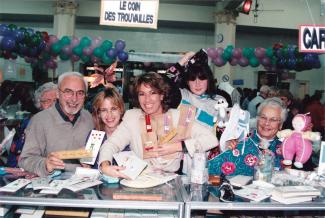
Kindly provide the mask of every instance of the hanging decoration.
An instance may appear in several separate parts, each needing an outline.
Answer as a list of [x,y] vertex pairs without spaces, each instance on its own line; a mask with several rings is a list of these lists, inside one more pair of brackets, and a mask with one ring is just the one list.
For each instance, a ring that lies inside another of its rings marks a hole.
[[309,70],[315,68],[317,69],[321,67],[320,59],[318,54],[314,53],[300,53],[298,47],[294,45],[284,45],[280,43],[275,43],[272,47],[264,48],[260,47],[254,48],[236,48],[232,45],[228,45],[225,49],[221,47],[215,48],[208,48],[207,51],[208,56],[212,59],[212,61],[215,65],[219,67],[224,66],[227,62],[231,65],[234,66],[238,65],[242,67],[250,66],[253,67],[257,67],[261,65],[267,70],[274,70],[278,69],[283,70],[293,70],[298,71]]
[[120,39],[113,44],[113,42],[109,40],[104,40],[99,36],[91,38],[86,36],[81,38],[75,37],[64,36],[60,39],[54,35],[50,35],[46,32],[34,31],[32,28],[18,27],[14,24],[0,24],[0,58],[11,59],[16,59],[18,56],[22,58],[33,67],[37,66],[41,69],[53,69],[57,68],[57,64],[56,60],[58,56],[63,61],[69,61],[74,62],[81,61],[85,63],[93,63],[109,65],[118,60],[123,63],[128,60],[128,53],[124,50],[126,46],[126,42]]

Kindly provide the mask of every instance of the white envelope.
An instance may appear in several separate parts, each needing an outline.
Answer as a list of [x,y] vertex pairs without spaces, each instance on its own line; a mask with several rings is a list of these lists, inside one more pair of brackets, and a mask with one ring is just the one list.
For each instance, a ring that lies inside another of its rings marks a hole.
[[131,179],[133,180],[136,179],[145,168],[147,166],[147,162],[146,162],[134,155],[130,155],[127,160],[120,166],[124,166],[126,168],[120,172],[124,174],[127,176]]

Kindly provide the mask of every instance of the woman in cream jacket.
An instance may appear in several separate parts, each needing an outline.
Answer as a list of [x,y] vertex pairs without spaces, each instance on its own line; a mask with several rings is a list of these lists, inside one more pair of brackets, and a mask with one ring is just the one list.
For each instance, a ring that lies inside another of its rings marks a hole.
[[187,152],[191,157],[195,151],[203,152],[215,147],[218,145],[218,140],[210,130],[195,121],[195,107],[186,104],[178,109],[169,109],[170,101],[169,94],[170,86],[164,81],[163,77],[156,73],[147,73],[138,77],[135,86],[135,91],[137,95],[137,100],[141,109],[133,109],[126,112],[121,123],[114,132],[102,146],[100,151],[99,160],[99,166],[101,171],[108,176],[114,177],[127,178],[127,176],[120,172],[124,167],[110,165],[112,164],[113,155],[121,151],[128,145],[130,145],[130,149],[140,158],[144,160],[148,163],[148,167],[168,172],[176,172],[179,168],[183,153]]

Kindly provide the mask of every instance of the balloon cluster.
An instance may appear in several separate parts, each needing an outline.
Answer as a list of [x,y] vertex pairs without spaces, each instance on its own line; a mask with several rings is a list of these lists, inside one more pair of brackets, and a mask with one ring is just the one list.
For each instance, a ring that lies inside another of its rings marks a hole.
[[30,28],[18,27],[13,24],[0,24],[0,58],[11,59],[15,59],[19,56],[32,65],[32,67],[38,67],[45,70],[49,68],[53,69],[57,68],[56,58],[58,57],[64,61],[70,60],[70,61],[75,62],[80,60],[86,63],[96,63],[111,64],[117,59],[123,62],[128,61],[128,54],[124,50],[126,45],[124,40],[117,40],[114,45],[110,40],[104,40],[100,37],[89,38],[85,36],[81,38],[64,36],[60,39],[54,35],[50,35],[46,32],[35,31]]
[[96,63],[111,64],[118,58],[122,63],[128,60],[128,54],[124,50],[126,45],[124,40],[117,40],[113,48],[113,43],[109,40],[103,40],[100,36],[92,38],[92,39],[86,36],[81,38],[64,36],[60,39],[55,36],[50,36],[49,45],[51,54],[59,56],[61,60],[70,60],[74,62],[81,60],[86,63]]
[[274,54],[274,55],[276,59],[276,65],[278,69],[286,69],[299,71],[308,70],[315,68],[320,68],[321,66],[320,60],[318,54],[312,53],[300,53],[297,47],[298,46],[288,45],[283,45],[278,43],[273,46]]
[[317,54],[303,53],[299,53],[297,46],[280,46],[276,43],[275,46],[267,48],[258,47],[256,48],[236,48],[232,45],[228,45],[224,50],[222,47],[214,48],[208,48],[207,51],[208,56],[212,59],[212,61],[215,65],[219,67],[224,66],[228,61],[230,65],[234,66],[238,65],[242,67],[250,66],[253,67],[257,67],[261,65],[267,70],[276,69],[286,69],[299,71],[304,70],[315,68],[320,68],[320,63],[319,58]]
[[22,57],[35,58],[39,56],[45,48],[46,44],[49,39],[47,32],[42,32],[38,31],[34,32],[34,30],[30,28],[26,28],[22,27],[18,28],[16,25],[12,24],[7,25],[5,24],[0,24],[0,57],[7,59],[16,59],[18,56]]

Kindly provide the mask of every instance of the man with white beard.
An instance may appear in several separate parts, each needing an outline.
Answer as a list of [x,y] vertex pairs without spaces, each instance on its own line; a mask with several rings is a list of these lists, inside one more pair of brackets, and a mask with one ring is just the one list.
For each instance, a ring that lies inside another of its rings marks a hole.
[[79,149],[84,147],[88,133],[94,127],[91,114],[83,108],[87,91],[87,82],[84,80],[83,75],[77,72],[67,72],[59,76],[57,96],[58,100],[53,106],[40,112],[33,116],[29,125],[26,130],[26,138],[24,147],[19,159],[19,166],[25,170],[36,174],[40,176],[46,176],[52,173],[56,170],[69,171],[74,171],[77,166],[81,166],[79,160],[62,160],[53,152],[58,151]]

